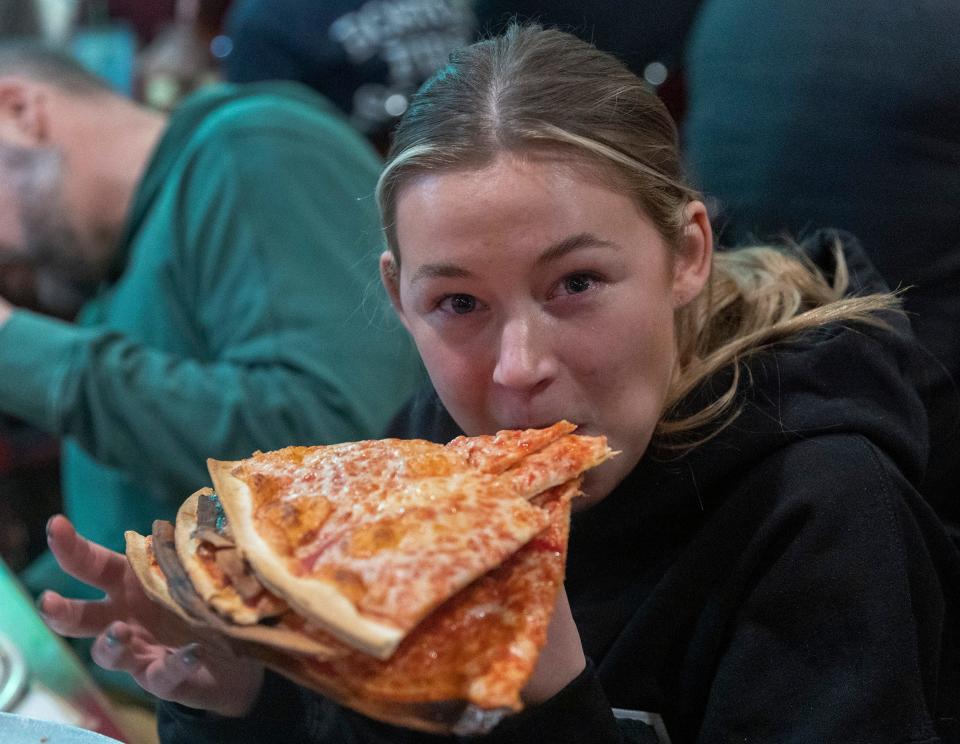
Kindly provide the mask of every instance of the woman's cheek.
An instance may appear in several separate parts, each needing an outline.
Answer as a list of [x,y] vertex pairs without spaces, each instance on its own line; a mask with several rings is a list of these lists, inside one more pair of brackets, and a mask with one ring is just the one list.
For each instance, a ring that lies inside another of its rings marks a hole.
[[[475,355],[460,353],[438,342],[417,345],[422,358],[436,389],[448,394],[457,391],[462,396],[463,392],[474,392],[479,394],[481,386],[476,384],[483,373],[484,364]],[[469,381],[472,384],[463,384]]]

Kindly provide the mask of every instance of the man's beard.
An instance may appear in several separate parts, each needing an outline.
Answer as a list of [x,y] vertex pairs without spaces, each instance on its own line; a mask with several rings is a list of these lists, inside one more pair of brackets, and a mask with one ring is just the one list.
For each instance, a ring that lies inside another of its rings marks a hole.
[[61,152],[53,148],[31,151],[14,179],[24,239],[23,255],[35,273],[37,298],[41,303],[60,315],[68,314],[94,293],[101,278],[89,260],[88,256],[95,255],[71,222],[63,193],[64,164]]

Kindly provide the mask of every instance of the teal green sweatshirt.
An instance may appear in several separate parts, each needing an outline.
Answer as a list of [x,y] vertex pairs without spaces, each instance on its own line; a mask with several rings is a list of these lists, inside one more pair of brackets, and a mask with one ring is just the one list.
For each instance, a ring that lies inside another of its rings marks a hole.
[[[376,262],[381,244],[373,195],[379,164],[374,152],[321,98],[290,84],[263,84],[244,87],[219,86],[191,98],[174,113],[138,187],[110,279],[72,325],[19,309],[0,330],[0,409],[62,437],[65,511],[83,534],[114,549],[122,549],[124,530],[148,531],[154,518],[171,518],[187,494],[209,483],[205,458],[230,459],[291,444],[319,444],[375,437],[423,376],[409,337],[391,317],[377,281]],[[26,578],[33,588],[59,587],[48,563],[30,568]]]

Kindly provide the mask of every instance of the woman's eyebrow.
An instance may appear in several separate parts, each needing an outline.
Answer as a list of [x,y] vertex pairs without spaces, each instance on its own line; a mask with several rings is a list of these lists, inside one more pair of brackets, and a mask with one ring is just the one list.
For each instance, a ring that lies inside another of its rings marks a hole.
[[537,264],[545,264],[555,261],[576,250],[589,247],[605,247],[620,250],[620,245],[601,239],[589,232],[585,232],[568,237],[546,249],[537,259]]
[[441,278],[468,278],[472,276],[471,272],[456,265],[447,263],[434,263],[430,264],[424,264],[420,266],[411,278],[411,285],[424,279]]
[[[592,247],[605,247],[620,250],[621,246],[599,238],[591,233],[585,232],[568,237],[549,247],[537,258],[536,263],[542,265],[558,260],[569,253],[580,249]],[[473,276],[471,272],[457,265],[448,263],[431,263],[421,265],[411,277],[411,284],[427,279],[440,278],[469,278]]]

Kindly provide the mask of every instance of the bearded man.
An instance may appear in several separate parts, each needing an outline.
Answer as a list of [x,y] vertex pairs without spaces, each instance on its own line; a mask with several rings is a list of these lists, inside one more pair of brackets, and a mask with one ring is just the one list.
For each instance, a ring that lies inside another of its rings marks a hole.
[[[373,151],[320,96],[292,84],[212,86],[184,102],[169,118],[119,96],[68,58],[37,46],[0,46],[0,265],[25,267],[38,279],[39,297],[87,297],[74,325],[0,300],[0,410],[61,437],[65,510],[85,534],[118,550],[125,529],[148,530],[154,517],[172,516],[185,495],[206,483],[205,458],[230,459],[295,443],[311,444],[374,437],[422,377],[418,360],[405,335],[363,300],[374,279],[380,243],[373,194],[379,163]],[[25,577],[32,588],[54,588],[81,595],[64,577],[51,575],[52,562],[32,565]]]

